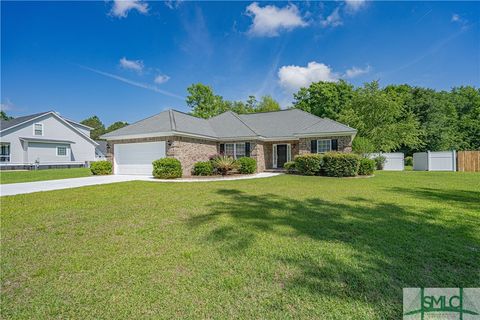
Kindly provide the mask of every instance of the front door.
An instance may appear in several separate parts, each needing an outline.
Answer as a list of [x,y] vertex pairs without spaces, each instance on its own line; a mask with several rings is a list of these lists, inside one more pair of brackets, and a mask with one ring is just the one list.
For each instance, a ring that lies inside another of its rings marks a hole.
[[277,148],[277,168],[283,168],[285,162],[287,162],[287,145],[285,144],[278,144],[276,150]]

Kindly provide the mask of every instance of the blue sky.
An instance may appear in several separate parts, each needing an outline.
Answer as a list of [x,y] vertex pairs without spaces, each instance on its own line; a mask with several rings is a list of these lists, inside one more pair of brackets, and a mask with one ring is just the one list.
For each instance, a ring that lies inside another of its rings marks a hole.
[[357,85],[377,79],[383,85],[404,83],[440,89],[463,85],[480,86],[480,2],[368,2],[362,1],[300,2],[144,2],[140,1],[62,2],[7,2],[1,1],[1,97],[2,109],[15,116],[53,109],[78,121],[96,113],[107,125],[118,120],[132,122],[170,108],[187,111],[185,103],[186,89],[190,84],[199,82],[213,86],[214,91],[227,99],[244,100],[251,94],[259,95],[270,94],[285,107],[291,103],[294,92],[300,87],[319,80],[334,81],[343,78]]

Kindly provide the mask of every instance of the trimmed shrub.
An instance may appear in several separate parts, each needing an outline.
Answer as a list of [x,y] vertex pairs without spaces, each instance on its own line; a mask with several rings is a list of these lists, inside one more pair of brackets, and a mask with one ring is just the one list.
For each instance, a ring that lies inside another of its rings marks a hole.
[[196,162],[194,165],[193,171],[193,175],[198,176],[208,176],[213,175],[213,173],[214,169],[212,164],[210,161],[207,161],[203,162]]
[[255,159],[248,157],[243,157],[241,158],[240,158],[236,161],[239,173],[244,174],[252,174],[256,172],[256,170],[257,164]]
[[412,156],[409,156],[405,157],[405,166],[413,166],[413,158]]
[[298,173],[304,175],[319,175],[322,168],[323,161],[322,160],[323,156],[319,154],[307,154],[303,155],[297,155],[294,160],[295,164],[295,168]]
[[214,167],[217,171],[218,172],[223,175],[223,176],[228,174],[231,171],[237,168],[237,164],[235,160],[231,157],[227,156],[218,156],[211,160]]
[[284,163],[284,168],[288,171],[286,172],[291,174],[296,172],[295,163],[294,161],[291,161]]
[[152,162],[153,166],[153,171],[152,173],[155,178],[164,179],[171,179],[178,178],[182,177],[182,169],[181,164],[179,160],[174,158],[162,158]]
[[376,166],[376,162],[372,159],[364,158],[363,157],[360,161],[358,172],[358,175],[372,175],[374,171]]
[[373,159],[376,163],[376,170],[383,170],[385,162],[386,162],[386,158],[387,157],[379,155],[381,156],[378,156]]
[[360,162],[360,158],[358,155],[350,153],[341,153],[332,152],[326,153],[323,157],[323,168],[326,176],[337,177],[349,177],[357,175]]
[[112,163],[111,163],[108,161],[95,161],[97,162],[92,162],[90,165],[90,169],[93,175],[108,175],[112,174]]

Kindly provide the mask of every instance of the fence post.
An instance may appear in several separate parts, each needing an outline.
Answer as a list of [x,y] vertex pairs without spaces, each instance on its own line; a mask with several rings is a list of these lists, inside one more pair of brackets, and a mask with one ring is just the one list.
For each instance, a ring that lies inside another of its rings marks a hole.
[[430,151],[427,151],[427,171],[430,171]]
[[456,165],[457,167],[456,159],[457,161],[456,152],[455,150],[452,150],[452,160],[453,166],[452,164],[453,170],[454,171],[456,171]]

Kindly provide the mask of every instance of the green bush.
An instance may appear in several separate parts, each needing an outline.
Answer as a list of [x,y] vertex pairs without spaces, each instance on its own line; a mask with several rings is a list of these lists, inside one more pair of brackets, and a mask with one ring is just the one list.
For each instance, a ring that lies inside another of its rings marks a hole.
[[350,153],[341,153],[331,152],[325,154],[323,158],[323,167],[325,175],[333,177],[348,177],[357,175],[360,162],[360,158],[358,155]]
[[287,173],[294,173],[296,172],[295,163],[294,161],[290,161],[285,163],[284,162],[284,167],[287,171]]
[[223,175],[223,176],[228,174],[231,171],[237,168],[237,164],[235,160],[231,157],[227,156],[217,156],[211,160],[212,163],[217,172],[218,172]]
[[372,153],[375,151],[375,147],[372,142],[368,139],[363,137],[357,136],[353,141],[352,146],[353,152],[354,152],[361,155],[367,155]]
[[112,163],[111,163],[108,161],[95,161],[97,162],[92,162],[90,165],[90,169],[93,175],[107,175],[112,174]]
[[237,162],[238,171],[242,174],[252,174],[256,172],[256,170],[257,164],[255,159],[248,157],[241,157],[243,158],[239,158],[236,162]]
[[166,179],[171,179],[178,178],[182,177],[182,169],[181,164],[179,160],[174,158],[162,158],[152,162],[153,166],[153,173],[152,173],[155,178]]
[[358,175],[372,175],[376,167],[376,163],[373,159],[363,158],[360,161],[358,172]]
[[322,168],[322,160],[323,156],[319,154],[306,154],[304,155],[297,155],[294,160],[295,164],[295,168],[298,173],[304,175],[319,175]]
[[405,157],[405,166],[413,166],[413,158],[412,156],[409,156]]
[[194,164],[193,173],[193,175],[198,176],[208,176],[213,175],[213,173],[214,169],[212,164],[210,161],[207,161],[203,162],[198,162]]
[[385,162],[386,162],[386,157],[381,155],[376,157],[375,156],[374,160],[376,163],[376,170],[383,170]]

